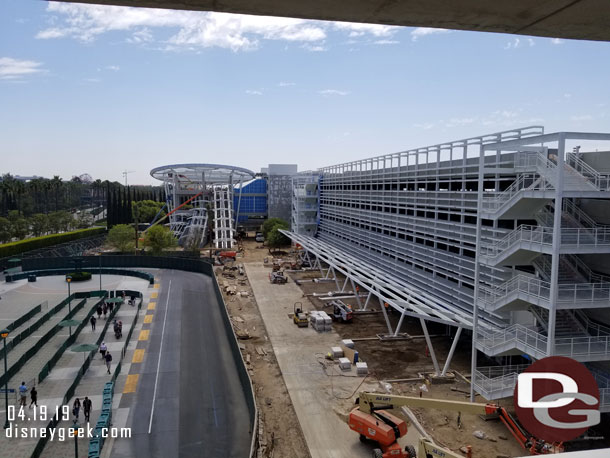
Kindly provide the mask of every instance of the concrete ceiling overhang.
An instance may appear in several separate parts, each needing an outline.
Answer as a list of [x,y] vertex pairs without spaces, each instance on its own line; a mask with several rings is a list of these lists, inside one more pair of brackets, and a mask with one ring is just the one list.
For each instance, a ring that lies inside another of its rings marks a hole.
[[[610,0],[604,0],[176,0],[78,0],[78,3],[85,3],[175,9],[209,11],[336,21],[384,24],[389,25],[438,28],[516,34],[560,38],[610,41]],[[73,2],[69,0],[58,1]]]

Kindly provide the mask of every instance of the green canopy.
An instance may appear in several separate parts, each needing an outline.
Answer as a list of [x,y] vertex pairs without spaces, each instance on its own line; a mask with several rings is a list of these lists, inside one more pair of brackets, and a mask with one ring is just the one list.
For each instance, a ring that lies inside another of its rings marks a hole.
[[83,344],[79,344],[72,347],[71,346],[71,351],[74,352],[82,352],[83,354],[83,360],[85,360],[85,354],[98,349],[98,345],[85,343]]
[[123,298],[121,297],[116,297],[114,298],[106,299],[105,303],[121,303],[123,302]]
[[81,324],[81,321],[74,320],[72,319],[68,319],[70,320],[65,320],[58,323],[59,326],[62,327],[69,327],[69,331],[71,337],[72,334],[71,333],[71,327],[73,326],[77,326]]
[[65,320],[58,323],[59,326],[62,327],[68,327],[77,326],[81,324],[81,321],[76,320],[72,319],[68,319],[70,320]]
[[85,344],[79,344],[72,347],[71,346],[71,351],[74,352],[88,352],[99,349],[97,345],[93,344],[83,343]]

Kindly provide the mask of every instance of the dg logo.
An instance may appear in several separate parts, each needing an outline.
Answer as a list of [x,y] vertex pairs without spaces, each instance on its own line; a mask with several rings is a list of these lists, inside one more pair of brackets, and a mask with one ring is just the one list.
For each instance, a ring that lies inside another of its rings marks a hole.
[[514,394],[515,411],[519,420],[526,430],[535,436],[548,442],[563,442],[571,440],[581,435],[589,428],[600,423],[599,401],[600,397],[598,386],[591,372],[582,364],[570,358],[564,357],[548,357],[535,362],[519,375]]

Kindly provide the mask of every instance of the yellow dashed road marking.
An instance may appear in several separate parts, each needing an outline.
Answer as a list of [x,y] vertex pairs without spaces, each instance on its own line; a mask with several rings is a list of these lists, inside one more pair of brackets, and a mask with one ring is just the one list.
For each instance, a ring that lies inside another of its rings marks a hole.
[[123,393],[131,393],[136,391],[136,386],[139,378],[139,374],[131,374],[127,376],[127,379],[124,388]]
[[133,356],[132,361],[132,363],[139,363],[143,362],[143,359],[145,351],[144,349],[136,349]]
[[143,323],[152,323],[153,315],[151,314],[147,314],[149,315],[145,315]]
[[138,340],[141,341],[148,340],[150,331],[148,330],[141,330],[139,335]]
[[154,291],[156,292],[152,292],[151,294],[151,298],[156,299],[158,296],[158,292]]
[[155,310],[156,306],[156,303],[154,302],[150,302],[148,305],[147,309],[150,310]]
[[160,285],[161,284],[154,284],[154,289],[159,289]]

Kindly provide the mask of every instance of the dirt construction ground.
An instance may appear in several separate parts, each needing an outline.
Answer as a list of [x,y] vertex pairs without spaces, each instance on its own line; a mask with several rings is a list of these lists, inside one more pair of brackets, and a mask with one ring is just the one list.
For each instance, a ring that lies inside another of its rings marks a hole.
[[[217,268],[218,283],[225,293],[225,298],[253,383],[262,420],[260,457],[309,457],[308,447],[277,361],[248,279],[237,268],[240,264],[264,262],[267,257],[269,267],[273,259],[267,249],[257,248],[260,244],[247,239],[243,244],[244,250],[234,265],[235,270]],[[333,327],[340,337],[354,340],[361,360],[367,362],[370,372],[365,385],[369,389],[383,390],[387,386],[392,393],[418,396],[423,381],[395,381],[402,379],[412,379],[433,371],[433,367],[419,321],[405,318],[402,331],[408,333],[410,338],[398,341],[380,341],[376,334],[387,334],[387,327],[376,303],[369,310],[377,309],[377,313],[357,315],[351,324],[334,323]],[[528,455],[499,420],[485,421],[475,415],[461,414],[461,428],[457,427],[457,412],[423,409],[412,409],[429,435],[440,445],[458,452],[461,447],[471,444],[474,457],[495,458]],[[460,400],[468,400],[469,383],[458,375],[448,383],[426,385],[429,391],[421,393],[424,397]],[[310,282],[299,285],[304,295],[301,299],[306,310],[318,309],[329,311],[324,306],[325,302],[311,296],[312,293],[326,293],[337,288],[334,282],[317,283]],[[445,326],[429,325],[433,346],[440,365],[444,364],[451,342]],[[450,368],[466,376],[470,370],[470,340],[463,336],[458,346]],[[355,395],[348,399],[336,399],[330,409],[344,421],[355,400]],[[289,281],[308,279],[321,276],[319,271],[291,273]],[[479,439],[473,436],[474,431],[484,431],[486,439]],[[512,398],[500,402],[510,410]],[[399,317],[391,314],[392,327],[396,325]],[[328,376],[327,391],[332,389],[332,376]],[[290,339],[299,339],[297,327]],[[344,301],[356,307],[355,299]],[[270,288],[282,288],[282,285],[269,285]],[[395,414],[406,418],[398,409]],[[354,442],[358,442],[357,434],[353,433]],[[347,442],[344,448],[349,449],[352,444]],[[478,396],[477,402],[487,402]]]

